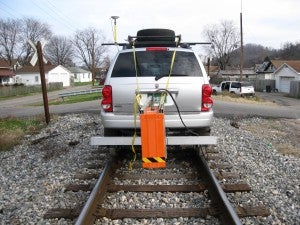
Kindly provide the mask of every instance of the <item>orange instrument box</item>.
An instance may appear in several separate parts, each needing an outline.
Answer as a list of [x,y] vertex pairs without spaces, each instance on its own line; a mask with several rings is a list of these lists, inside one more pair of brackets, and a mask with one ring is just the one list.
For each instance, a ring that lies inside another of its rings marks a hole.
[[141,136],[142,152],[142,164],[143,168],[162,168],[166,167],[166,152],[165,131],[164,118],[164,114],[159,112],[157,108],[151,109],[150,107],[145,109],[144,113],[140,115]]

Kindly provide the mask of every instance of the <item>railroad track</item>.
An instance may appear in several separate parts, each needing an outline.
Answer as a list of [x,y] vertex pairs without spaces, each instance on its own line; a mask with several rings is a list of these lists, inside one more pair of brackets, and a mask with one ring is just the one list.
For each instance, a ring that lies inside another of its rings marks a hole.
[[[45,214],[45,218],[63,217],[72,219],[76,219],[76,225],[85,224],[101,224],[103,218],[114,220],[128,218],[138,219],[151,218],[160,218],[167,219],[184,217],[203,218],[215,218],[221,224],[241,224],[240,217],[257,216],[265,216],[269,215],[268,210],[262,206],[232,206],[227,198],[225,193],[248,192],[252,190],[248,184],[234,180],[240,175],[230,172],[230,165],[222,163],[218,165],[216,154],[208,149],[200,150],[185,149],[178,151],[169,151],[167,168],[149,170],[141,169],[141,164],[137,162],[132,170],[128,169],[128,164],[131,158],[121,154],[114,155],[107,163],[95,184],[82,185],[70,184],[65,189],[69,191],[91,191],[90,196],[85,205],[74,209],[54,209],[50,210]],[[125,207],[121,207],[116,204],[112,205],[110,201],[119,198],[128,203]],[[131,200],[131,196],[140,194],[138,193],[147,193],[147,197],[142,196],[139,204]],[[171,193],[176,199],[175,204],[168,204],[167,198]],[[161,195],[161,200],[157,203],[151,196],[157,194]],[[187,202],[186,198],[182,199],[179,198],[184,195],[189,195],[192,200]],[[223,180],[225,179],[230,180],[231,183],[222,184],[217,180]],[[83,179],[95,178],[98,174],[90,174]],[[163,194],[168,192],[168,196]]]

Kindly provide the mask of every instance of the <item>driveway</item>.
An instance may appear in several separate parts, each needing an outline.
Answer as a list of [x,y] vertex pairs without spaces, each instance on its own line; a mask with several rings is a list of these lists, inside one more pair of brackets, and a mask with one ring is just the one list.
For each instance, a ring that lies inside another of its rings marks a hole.
[[[28,117],[38,115],[44,115],[44,110],[43,106],[39,106],[35,107],[27,106],[30,104],[39,103],[43,103],[42,93],[34,94],[34,95],[16,98],[11,99],[7,100],[0,100],[0,118],[11,117],[9,116],[16,117]],[[99,101],[95,101],[70,104],[56,105],[50,105],[49,108],[50,114],[54,114],[84,112],[91,111],[91,112],[95,111],[99,112],[100,108]],[[62,93],[91,89],[90,85],[86,86],[79,86],[66,88],[62,90],[55,91],[47,93],[48,99],[51,100],[59,98],[59,94]]]
[[275,103],[281,106],[300,106],[300,99],[298,99],[289,97],[288,98],[286,93],[278,93],[270,92],[272,93],[260,92],[256,92],[256,95],[265,100],[271,102]]

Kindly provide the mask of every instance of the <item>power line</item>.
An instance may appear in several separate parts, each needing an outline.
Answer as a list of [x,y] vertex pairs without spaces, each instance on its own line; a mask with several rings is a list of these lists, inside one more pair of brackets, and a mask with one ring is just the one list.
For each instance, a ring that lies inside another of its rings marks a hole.
[[75,30],[75,29],[64,22],[65,21],[60,20],[56,17],[52,15],[45,9],[38,4],[35,0],[31,0],[32,3],[41,10],[45,13],[52,19],[53,19],[62,24],[71,31],[74,32]]
[[[58,16],[61,20],[62,21],[64,21],[64,23],[73,29],[76,30],[77,28],[73,26],[71,19],[67,18],[63,13],[61,13],[57,7],[47,0],[46,1],[44,5],[44,6]],[[46,4],[49,4],[47,5],[51,7],[48,7],[47,8]]]
[[72,19],[69,18],[66,14],[62,12],[54,5],[48,0],[45,1],[51,6],[63,17],[65,17],[66,20],[64,21],[68,22],[72,27],[74,25],[71,23],[73,23]]
[[1,4],[3,5],[8,9],[10,10],[8,11],[7,11],[2,8],[0,9],[3,11],[7,14],[13,17],[18,17],[19,15],[24,16],[23,14],[17,11],[13,8],[3,2],[0,1]]

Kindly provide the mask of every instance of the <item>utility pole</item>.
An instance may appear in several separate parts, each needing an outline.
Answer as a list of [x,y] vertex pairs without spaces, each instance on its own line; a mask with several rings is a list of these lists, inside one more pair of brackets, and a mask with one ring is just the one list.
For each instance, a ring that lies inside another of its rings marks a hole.
[[95,50],[94,35],[96,34],[92,33],[92,86],[94,86],[95,80]]
[[243,43],[243,31],[242,16],[242,0],[241,1],[241,5],[240,20],[240,44],[241,42],[240,47],[240,81],[242,81],[243,77],[243,64],[244,58]]
[[50,116],[49,109],[47,93],[46,83],[45,76],[44,66],[43,57],[42,46],[40,41],[38,41],[36,46],[38,58],[39,68],[40,72],[41,82],[43,97],[44,106],[44,110],[46,122],[48,125],[50,121]]

